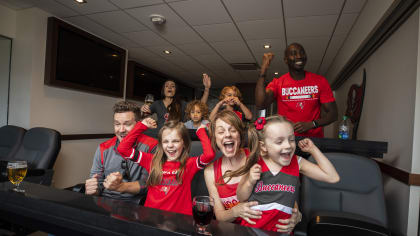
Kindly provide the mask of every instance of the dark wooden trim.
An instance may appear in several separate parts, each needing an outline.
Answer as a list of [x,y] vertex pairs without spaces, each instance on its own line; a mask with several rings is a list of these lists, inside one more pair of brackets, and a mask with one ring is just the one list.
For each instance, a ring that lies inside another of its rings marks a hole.
[[[125,72],[126,50],[123,49],[104,40],[86,32],[59,19],[54,17],[49,17],[48,19],[46,51],[44,85],[46,85],[70,89],[104,95],[115,97],[123,97]],[[60,29],[63,30],[69,31],[82,37],[90,40],[103,47],[111,49],[117,52],[121,55],[119,89],[118,91],[110,90],[78,84],[73,82],[64,81],[56,79],[57,59],[58,51],[59,33]]]
[[420,5],[420,1],[416,0],[402,0],[398,4],[367,40],[361,46],[356,55],[351,58],[337,76],[331,86],[333,90],[340,88],[343,83],[375,52],[409,17],[415,12]]
[[[383,154],[387,152],[388,146],[387,142],[372,141],[358,140],[347,140],[327,138],[323,138],[309,137],[319,149],[324,152],[338,152],[351,153],[367,157],[383,158]],[[296,143],[305,137],[296,136]]]
[[381,168],[382,173],[386,174],[391,177],[405,184],[410,185],[416,186],[420,186],[420,174],[415,174],[402,170],[387,163],[381,160],[374,159],[372,159],[376,161],[379,166],[380,170]]
[[100,134],[79,134],[63,135],[61,136],[61,140],[76,140],[93,139],[102,139],[111,138],[115,136],[115,134],[111,133],[104,133]]

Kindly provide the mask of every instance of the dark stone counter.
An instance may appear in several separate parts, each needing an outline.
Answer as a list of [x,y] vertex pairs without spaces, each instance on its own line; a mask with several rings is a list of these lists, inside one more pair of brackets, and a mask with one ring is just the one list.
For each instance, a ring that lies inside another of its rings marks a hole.
[[[132,203],[100,197],[89,196],[71,191],[55,189],[51,187],[25,182],[21,186],[27,191],[22,194],[11,191],[12,186],[11,182],[0,182],[0,218],[4,221],[57,235],[107,235],[194,235],[193,218],[189,216],[136,205]],[[274,232],[263,231],[224,222],[213,220],[208,230],[214,235],[279,235]]]

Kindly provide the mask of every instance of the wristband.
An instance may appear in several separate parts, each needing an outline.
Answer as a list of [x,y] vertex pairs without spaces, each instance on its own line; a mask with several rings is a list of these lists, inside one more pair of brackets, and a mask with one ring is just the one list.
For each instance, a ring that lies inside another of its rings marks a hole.
[[261,78],[266,78],[266,73],[262,74],[261,75],[260,73],[259,78],[263,77]]
[[312,121],[314,128],[318,128],[319,126],[317,122],[315,121],[317,120],[314,120]]
[[103,184],[103,182],[99,182],[98,185],[98,191],[99,195],[103,195],[102,194],[105,188]]

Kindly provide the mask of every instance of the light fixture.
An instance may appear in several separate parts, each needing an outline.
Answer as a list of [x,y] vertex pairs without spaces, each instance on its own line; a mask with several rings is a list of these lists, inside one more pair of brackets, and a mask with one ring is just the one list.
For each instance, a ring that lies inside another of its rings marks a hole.
[[278,72],[274,72],[275,76],[276,75],[280,74]]
[[271,47],[271,45],[267,44],[266,43],[263,47],[266,49],[272,48]]
[[162,51],[166,54],[171,54],[171,51],[167,50]]
[[112,57],[118,57],[118,55],[114,53],[115,54],[111,54]]
[[85,0],[73,0],[79,4],[83,4],[88,2]]
[[166,20],[164,16],[157,14],[151,14],[149,17],[153,24],[157,25],[161,25],[165,23]]

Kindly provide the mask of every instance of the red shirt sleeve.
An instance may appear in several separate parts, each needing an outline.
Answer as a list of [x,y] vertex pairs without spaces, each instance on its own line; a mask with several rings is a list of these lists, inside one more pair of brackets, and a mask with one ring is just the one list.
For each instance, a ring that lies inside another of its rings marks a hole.
[[196,132],[198,138],[199,138],[202,145],[203,152],[201,155],[197,157],[193,157],[194,160],[195,158],[194,169],[197,171],[204,168],[207,165],[214,159],[215,155],[215,153],[212,147],[211,148],[211,143],[204,128],[199,128]]
[[145,168],[149,173],[150,171],[151,165],[154,154],[149,153],[145,152],[140,152],[142,151],[135,150],[135,154],[133,155],[133,159],[128,159],[130,160]]
[[117,149],[118,153],[125,159],[135,162],[143,167],[148,171],[150,170],[150,166],[152,158],[153,158],[153,154],[149,153],[141,152],[133,148],[134,144],[136,141],[139,135],[141,135],[146,129],[147,131],[147,126],[146,126],[140,122],[137,122],[135,126],[121,142],[118,146]]
[[320,77],[320,102],[321,104],[326,103],[334,102],[335,100],[335,99],[332,92],[331,88],[328,82],[325,77]]
[[279,78],[274,78],[266,87],[266,91],[269,90],[271,90],[273,92],[274,98],[277,98],[278,94],[278,82]]

